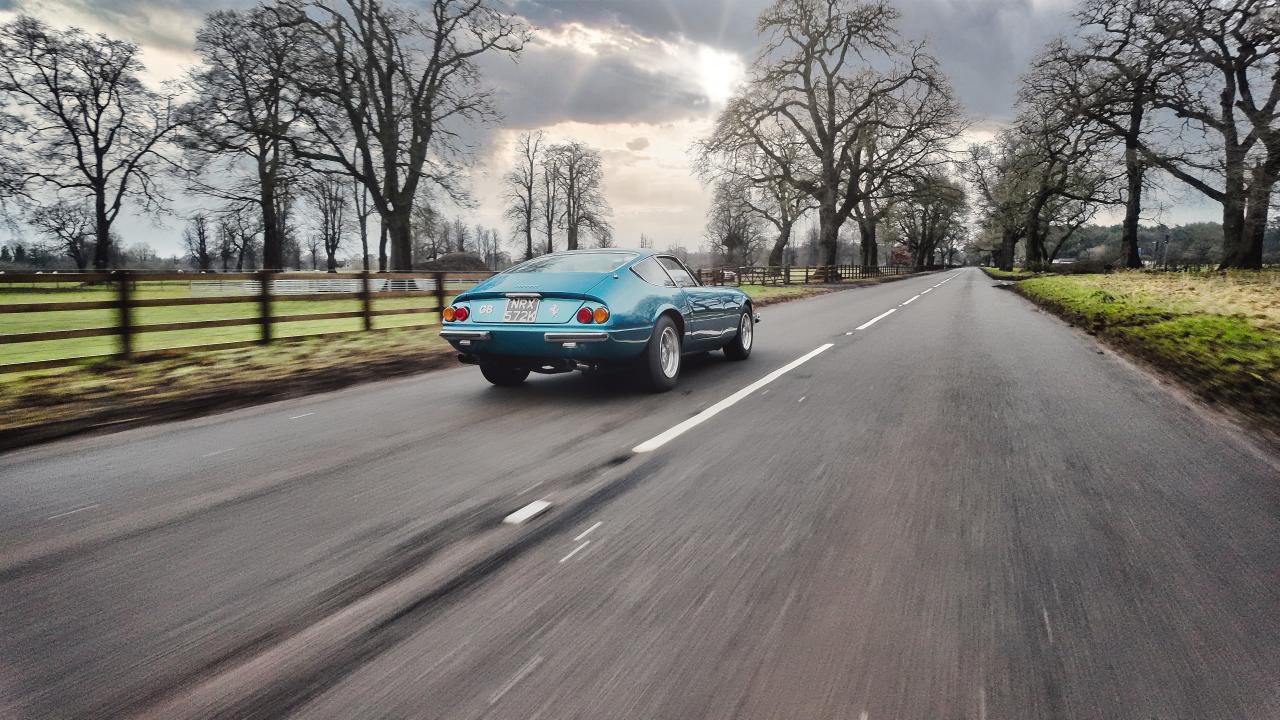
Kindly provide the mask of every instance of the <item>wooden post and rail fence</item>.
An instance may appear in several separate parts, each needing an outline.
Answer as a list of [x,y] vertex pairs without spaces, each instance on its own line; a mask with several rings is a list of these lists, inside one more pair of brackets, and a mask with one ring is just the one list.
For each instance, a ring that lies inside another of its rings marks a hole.
[[[289,340],[343,335],[389,328],[375,328],[374,318],[411,314],[441,314],[449,296],[494,274],[490,272],[324,273],[320,272],[160,273],[123,270],[109,272],[71,273],[0,273],[0,293],[28,284],[34,293],[56,295],[59,290],[98,290],[111,299],[43,302],[0,301],[0,322],[10,314],[113,310],[114,323],[90,327],[6,333],[0,324],[0,347],[83,338],[113,336],[117,339],[115,352],[0,363],[0,374],[62,367],[108,358],[130,359],[138,354],[137,336],[146,333],[257,326],[257,339],[225,342],[203,342],[195,347],[157,349],[153,352],[225,349],[271,343],[278,339],[278,324],[360,318],[362,329],[289,336]],[[707,285],[790,285],[821,283],[910,274],[916,270],[905,266],[788,266],[698,269],[698,281]],[[139,323],[135,314],[138,309],[231,304],[256,304],[253,316],[171,322]],[[282,314],[274,303],[293,301],[328,301],[355,300],[358,309],[302,314]],[[176,282],[190,285],[190,297],[138,297],[139,290]],[[425,306],[376,308],[377,301],[393,298],[432,298],[434,302]],[[196,294],[196,288],[213,287],[213,294]]]
[[[439,317],[449,296],[494,274],[487,272],[369,273],[270,272],[228,273],[154,273],[123,270],[97,273],[0,273],[0,293],[23,284],[46,291],[51,284],[63,289],[107,289],[112,299],[59,302],[7,302],[0,304],[0,316],[15,313],[50,313],[114,309],[114,323],[109,326],[0,334],[0,346],[104,336],[117,337],[117,350],[113,353],[0,364],[0,373],[29,371],[66,366],[106,358],[128,359],[137,354],[136,336],[143,333],[195,330],[257,325],[257,339],[228,342],[200,343],[199,350],[226,349],[276,341],[275,327],[281,323],[361,318],[362,330],[318,333],[289,338],[345,335],[374,330],[374,318],[410,314],[433,314]],[[230,304],[255,303],[257,312],[250,317],[139,324],[135,317],[136,309]],[[231,293],[165,298],[137,298],[139,287],[169,282],[215,285]],[[334,301],[357,300],[359,309],[301,314],[280,314],[274,303],[294,301]],[[377,309],[374,301],[395,298],[433,298],[431,305]],[[333,289],[335,280],[356,289]],[[319,287],[306,287],[307,281]]]

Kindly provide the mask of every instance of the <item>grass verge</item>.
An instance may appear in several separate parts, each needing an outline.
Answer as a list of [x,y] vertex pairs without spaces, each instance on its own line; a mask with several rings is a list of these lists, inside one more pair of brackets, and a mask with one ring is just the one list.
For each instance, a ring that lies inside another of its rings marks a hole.
[[1015,281],[1038,277],[1037,273],[1022,270],[1006,271],[996,268],[983,266],[981,269],[990,277],[994,279]]
[[1257,422],[1273,434],[1280,435],[1280,273],[1256,273],[1186,275],[1125,272],[1105,275],[1049,276],[1024,280],[1014,287],[1023,295],[1136,357],[1177,378],[1208,402],[1228,407]]

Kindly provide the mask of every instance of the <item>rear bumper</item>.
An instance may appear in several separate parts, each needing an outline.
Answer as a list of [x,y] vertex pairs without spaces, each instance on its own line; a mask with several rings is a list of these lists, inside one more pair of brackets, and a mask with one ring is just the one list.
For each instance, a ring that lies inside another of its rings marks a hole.
[[486,356],[498,356],[512,358],[535,358],[595,361],[621,360],[634,357],[642,352],[651,334],[651,328],[610,328],[597,330],[578,329],[570,330],[557,325],[490,326],[483,329],[471,327],[465,329],[447,322],[440,335],[460,352],[482,359]]

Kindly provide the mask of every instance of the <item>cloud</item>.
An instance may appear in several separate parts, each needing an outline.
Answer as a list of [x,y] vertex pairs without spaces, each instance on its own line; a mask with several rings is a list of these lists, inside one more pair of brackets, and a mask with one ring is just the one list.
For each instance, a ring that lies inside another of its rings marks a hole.
[[648,147],[650,143],[648,139],[644,137],[637,137],[627,142],[626,147],[633,151],[641,151]]
[[552,28],[541,28],[514,63],[497,57],[484,60],[485,80],[496,88],[498,105],[510,127],[530,128],[570,121],[597,123],[673,121],[710,115],[726,100],[745,73],[745,64],[736,54],[686,40],[667,40],[646,36],[621,26],[590,26],[575,22]]

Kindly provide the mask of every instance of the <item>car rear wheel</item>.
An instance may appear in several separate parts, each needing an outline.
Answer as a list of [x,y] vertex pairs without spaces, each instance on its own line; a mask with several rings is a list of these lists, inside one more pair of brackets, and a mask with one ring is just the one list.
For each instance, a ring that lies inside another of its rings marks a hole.
[[503,387],[511,387],[520,385],[525,381],[530,373],[530,369],[483,363],[479,366],[483,375],[492,385]]
[[643,357],[642,378],[649,389],[655,392],[664,392],[673,388],[678,383],[681,367],[681,343],[680,336],[675,324],[670,317],[664,315],[658,319]]
[[754,336],[754,321],[749,309],[741,313],[738,325],[738,332],[734,339],[724,347],[725,356],[732,360],[744,360],[748,358],[752,348]]

